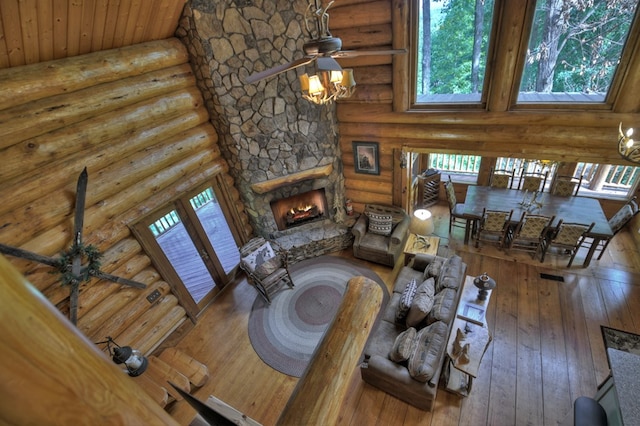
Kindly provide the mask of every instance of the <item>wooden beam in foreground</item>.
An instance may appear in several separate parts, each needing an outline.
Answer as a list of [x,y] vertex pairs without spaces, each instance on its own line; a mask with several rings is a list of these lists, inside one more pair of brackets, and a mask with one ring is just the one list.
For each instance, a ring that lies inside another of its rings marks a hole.
[[296,387],[277,423],[279,425],[305,425],[309,424],[328,425],[337,424],[338,415],[354,369],[357,364],[381,305],[383,297],[382,289],[377,283],[363,276],[352,278],[349,282],[343,299],[335,318],[315,352],[311,361]]
[[106,357],[97,346],[88,340],[40,293],[2,256],[0,256],[0,360],[0,396],[0,424],[75,424],[79,423],[102,425],[178,425],[165,411],[125,373]]

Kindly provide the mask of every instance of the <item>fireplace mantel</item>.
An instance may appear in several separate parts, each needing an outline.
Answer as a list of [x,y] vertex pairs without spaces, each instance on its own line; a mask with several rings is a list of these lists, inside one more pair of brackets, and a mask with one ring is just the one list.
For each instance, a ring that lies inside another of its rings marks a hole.
[[280,177],[252,184],[251,187],[253,191],[259,194],[263,194],[283,187],[292,184],[307,180],[330,176],[333,170],[333,164],[328,164],[328,165],[305,170]]

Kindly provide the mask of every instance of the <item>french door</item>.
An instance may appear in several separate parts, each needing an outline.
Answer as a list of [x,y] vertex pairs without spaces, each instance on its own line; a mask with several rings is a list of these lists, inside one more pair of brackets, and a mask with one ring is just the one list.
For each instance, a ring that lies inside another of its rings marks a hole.
[[165,281],[169,284],[189,316],[194,322],[197,315],[226,284],[232,280],[236,272],[240,259],[238,245],[233,228],[234,221],[222,191],[218,186],[223,182],[217,180],[182,196],[163,208],[152,213],[134,226],[133,230]]

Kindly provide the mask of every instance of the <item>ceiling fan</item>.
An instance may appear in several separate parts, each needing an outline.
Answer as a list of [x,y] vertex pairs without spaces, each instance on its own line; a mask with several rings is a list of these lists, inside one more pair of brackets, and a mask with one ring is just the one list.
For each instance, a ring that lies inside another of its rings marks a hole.
[[323,9],[321,0],[311,0],[305,14],[305,25],[311,40],[303,45],[304,56],[291,62],[252,74],[246,78],[246,83],[254,83],[264,79],[311,63],[315,61],[318,69],[322,71],[342,71],[341,67],[334,58],[346,58],[369,55],[384,55],[406,53],[404,49],[381,50],[345,51],[341,50],[342,42],[340,38],[333,37],[329,31],[329,15],[327,11],[335,1],[331,1]]

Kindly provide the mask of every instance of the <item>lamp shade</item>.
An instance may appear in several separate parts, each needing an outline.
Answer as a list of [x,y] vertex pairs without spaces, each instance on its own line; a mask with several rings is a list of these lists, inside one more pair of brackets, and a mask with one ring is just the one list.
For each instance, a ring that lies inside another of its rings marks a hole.
[[410,232],[421,236],[431,235],[434,231],[434,226],[432,214],[429,210],[423,209],[418,209],[413,213],[410,224]]

